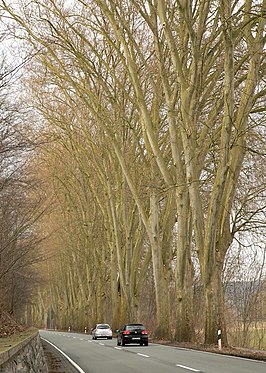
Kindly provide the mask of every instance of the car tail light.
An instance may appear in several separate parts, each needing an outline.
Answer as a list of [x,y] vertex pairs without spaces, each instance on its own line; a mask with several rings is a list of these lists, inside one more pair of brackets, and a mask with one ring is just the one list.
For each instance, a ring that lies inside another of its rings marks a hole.
[[127,335],[131,334],[130,333],[130,331],[123,331],[122,334]]
[[143,334],[147,335],[149,333],[145,330],[144,330],[140,333]]

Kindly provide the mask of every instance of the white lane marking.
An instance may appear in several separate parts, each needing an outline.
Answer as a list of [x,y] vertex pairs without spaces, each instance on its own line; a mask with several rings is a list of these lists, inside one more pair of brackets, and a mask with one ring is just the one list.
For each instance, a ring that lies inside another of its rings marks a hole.
[[137,353],[138,355],[144,357],[149,358],[150,356],[140,353]]
[[81,341],[85,339],[83,338],[79,338]]
[[48,340],[42,337],[41,338],[47,342],[60,352],[65,358],[66,356],[66,359],[81,373],[85,373],[85,371],[81,370],[83,369],[79,367],[72,359],[56,346]]
[[87,341],[90,343],[92,343],[92,341],[90,340]]
[[100,343],[98,344],[104,346],[106,344],[102,343]]
[[122,348],[120,347],[113,347],[118,350],[122,350]]
[[176,365],[176,366],[182,368],[192,371],[196,372],[200,372],[200,370],[195,369],[185,366],[177,364]]

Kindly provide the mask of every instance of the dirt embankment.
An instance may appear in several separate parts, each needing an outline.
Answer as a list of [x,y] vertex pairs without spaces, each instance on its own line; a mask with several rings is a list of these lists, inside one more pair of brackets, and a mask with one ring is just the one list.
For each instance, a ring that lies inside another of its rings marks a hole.
[[218,346],[206,346],[198,344],[188,343],[179,343],[167,341],[158,340],[154,340],[154,343],[157,343],[175,347],[190,349],[198,350],[208,352],[221,354],[235,356],[244,358],[248,358],[258,360],[266,361],[266,351],[260,351],[248,349],[232,347],[223,347],[221,351],[220,349],[219,351]]
[[0,337],[6,337],[23,331],[27,329],[25,328],[27,327],[19,325],[9,314],[5,312],[0,310]]

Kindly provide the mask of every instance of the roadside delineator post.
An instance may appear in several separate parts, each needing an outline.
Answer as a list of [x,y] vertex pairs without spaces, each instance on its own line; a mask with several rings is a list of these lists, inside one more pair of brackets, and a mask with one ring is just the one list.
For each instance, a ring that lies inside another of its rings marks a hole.
[[221,350],[222,348],[221,332],[221,329],[219,329],[218,332],[218,349]]
[[68,331],[70,332],[71,329],[69,325]]
[[87,327],[85,327],[85,333],[87,333]]

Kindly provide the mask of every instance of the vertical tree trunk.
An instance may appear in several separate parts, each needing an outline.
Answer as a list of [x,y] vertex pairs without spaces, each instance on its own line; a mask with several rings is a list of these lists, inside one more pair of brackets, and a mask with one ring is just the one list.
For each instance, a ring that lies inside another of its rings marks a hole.
[[206,283],[205,284],[204,289],[205,311],[205,338],[204,343],[208,345],[213,345],[217,343],[217,331],[219,327],[218,325],[217,314],[217,302],[215,288],[216,290],[216,280],[215,282],[213,278]]
[[169,281],[168,270],[163,262],[162,254],[159,242],[158,233],[159,235],[158,226],[158,198],[153,190],[150,197],[150,208],[151,214],[150,218],[151,222],[152,236],[150,239],[150,241],[152,252],[152,258],[154,279],[155,291],[157,314],[157,323],[156,336],[159,338],[169,338],[170,334],[170,313],[169,292],[168,285]]
[[191,260],[191,216],[189,208],[188,196],[187,192],[183,191],[182,196],[180,195],[177,201],[178,221],[178,225],[177,249],[177,259],[175,276],[176,282],[177,317],[176,324],[175,339],[180,342],[189,342],[194,340],[195,336],[193,321],[193,309],[192,292],[193,272],[193,268]]
[[111,310],[112,318],[112,325],[113,329],[115,329],[119,328],[119,298],[118,289],[117,268],[117,262],[116,251],[114,246],[112,246],[111,249],[110,276],[111,299],[111,304],[112,312]]

